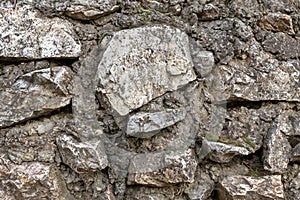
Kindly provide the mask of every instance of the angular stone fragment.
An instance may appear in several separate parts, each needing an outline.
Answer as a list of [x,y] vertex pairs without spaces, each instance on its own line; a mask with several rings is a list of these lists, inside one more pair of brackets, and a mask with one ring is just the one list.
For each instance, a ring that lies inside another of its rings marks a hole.
[[291,161],[294,162],[300,162],[300,143],[298,144],[293,148],[291,156]]
[[39,12],[35,11],[29,6],[24,6],[19,8],[18,7],[18,12],[11,12],[11,10],[4,9],[0,9],[0,59],[7,59],[16,58],[21,60],[24,59],[59,58],[75,58],[80,56],[81,46],[74,38],[74,34],[71,23],[65,20],[58,18],[42,18]]
[[281,32],[271,34],[267,36],[265,40],[262,44],[265,50],[274,54],[275,54],[278,59],[286,60],[294,58],[296,58],[296,59],[300,57],[300,41],[288,35]]
[[83,142],[79,142],[75,140],[72,136],[65,135],[61,135],[61,136],[57,138],[57,145],[63,162],[71,168],[78,173],[89,172],[94,171],[101,170],[108,166],[107,156],[104,149],[103,143],[99,140],[91,140]]
[[155,153],[137,154],[131,161],[129,168],[127,183],[128,185],[139,184],[160,187],[167,186],[165,185],[186,182],[194,182],[194,174],[196,169],[197,163],[194,154],[189,148],[188,150],[166,151]]
[[298,172],[294,178],[293,178],[289,184],[288,192],[290,196],[288,197],[293,197],[290,199],[295,200],[299,200],[300,198],[300,173],[298,170]]
[[287,139],[275,122],[272,127],[269,131],[265,139],[263,149],[263,159],[264,169],[270,171],[274,173],[283,173],[287,167],[289,162],[290,156],[291,151],[292,149]]
[[6,88],[0,91],[0,127],[4,127],[36,117],[68,105],[71,99],[71,94],[69,93],[69,89],[73,73],[68,67],[53,67],[34,71],[23,75],[13,84],[11,88]]
[[230,176],[223,179],[219,184],[219,188],[218,193],[219,199],[238,200],[251,200],[256,199],[275,200],[273,199],[280,200],[284,200],[284,194],[283,185],[281,181],[281,175],[274,175],[272,176],[253,177],[247,176]]
[[280,13],[270,13],[258,20],[258,25],[267,30],[269,30],[277,32],[282,32],[290,34],[295,34],[294,29],[293,31],[293,26],[291,17],[288,15]]
[[147,113],[143,112],[130,116],[127,124],[126,133],[131,136],[141,138],[147,138],[151,137],[156,134],[162,129],[171,126],[176,123],[184,119],[186,114],[184,109],[168,109],[165,111],[151,113]]
[[196,76],[193,70],[193,65],[189,49],[189,45],[188,36],[183,32],[178,29],[163,25],[153,25],[132,29],[119,31],[114,34],[106,49],[103,53],[102,58],[98,67],[98,74],[100,81],[100,90],[108,99],[113,109],[119,114],[123,116],[147,103],[153,99],[169,91],[173,91],[195,79]]
[[70,200],[74,199],[69,193],[64,183],[58,170],[55,165],[44,164],[37,162],[23,163],[22,165],[18,165],[12,164],[9,160],[0,157],[0,189],[1,199],[28,199],[32,200],[45,199],[51,199]]
[[[300,68],[300,64],[298,60],[281,61],[281,62],[275,59],[259,57],[263,60],[259,66],[252,66],[248,61],[240,60],[233,60],[227,65],[218,66],[218,70],[220,70],[220,74],[215,78],[222,80],[225,85],[223,95],[224,100],[238,100],[261,101],[279,100],[286,101],[300,101],[300,96],[298,83]],[[293,41],[293,45],[297,46],[297,44]],[[285,43],[278,42],[280,45]],[[269,44],[274,45],[273,42]]]
[[234,156],[239,155],[247,155],[251,153],[246,149],[247,148],[235,146],[222,143],[218,142],[214,142],[204,139],[202,142],[202,144],[199,157],[202,159],[206,157],[207,157],[211,160],[216,162],[223,163],[229,162]]

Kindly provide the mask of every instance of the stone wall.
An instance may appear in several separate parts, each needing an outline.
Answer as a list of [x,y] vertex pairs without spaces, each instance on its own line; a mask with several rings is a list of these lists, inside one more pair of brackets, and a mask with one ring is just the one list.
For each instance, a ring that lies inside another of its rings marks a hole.
[[0,4],[0,199],[9,200],[38,199],[70,200],[74,199],[129,200],[226,200],[279,199],[300,200],[300,0],[89,0],[62,1],[58,0],[3,0]]

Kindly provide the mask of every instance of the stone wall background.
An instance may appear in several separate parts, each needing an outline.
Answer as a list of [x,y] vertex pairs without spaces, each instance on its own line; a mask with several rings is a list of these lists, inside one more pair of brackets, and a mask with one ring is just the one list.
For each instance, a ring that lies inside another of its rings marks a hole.
[[0,199],[100,199],[107,200],[132,199],[171,200],[240,199],[300,199],[300,87],[299,83],[300,69],[300,0],[142,0],[138,1],[128,0],[77,0],[71,1],[49,0],[18,0],[16,5],[8,0],[0,2]]

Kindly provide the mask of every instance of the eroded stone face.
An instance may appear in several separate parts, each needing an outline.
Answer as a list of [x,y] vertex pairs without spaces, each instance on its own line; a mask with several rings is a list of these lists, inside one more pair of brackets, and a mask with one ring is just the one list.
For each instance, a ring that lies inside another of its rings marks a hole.
[[33,9],[29,6],[25,6],[18,8],[18,13],[7,9],[0,8],[0,59],[16,58],[21,59],[31,59],[54,58],[74,58],[79,57],[81,50],[81,44],[75,40],[71,22],[57,18],[42,18],[39,12]]
[[64,183],[58,170],[54,164],[45,164],[38,162],[34,162],[24,163],[20,165],[16,165],[12,163],[8,160],[4,158],[0,157],[0,193],[2,199],[45,199],[49,198],[51,199],[72,200],[73,198],[69,193]]
[[193,182],[197,163],[194,156],[192,151],[189,149],[187,150],[169,151],[165,151],[156,153],[138,154],[132,159],[129,168],[128,177],[127,182],[129,185],[138,184],[161,187],[170,184],[178,183],[183,182]]
[[33,118],[65,106],[69,104],[71,99],[71,95],[69,89],[73,75],[73,72],[67,67],[61,66],[63,67],[53,67],[34,71],[23,75],[15,81],[11,88],[6,88],[0,91],[0,127],[4,127]]
[[269,14],[263,17],[258,21],[258,25],[267,30],[275,31],[278,32],[282,32],[290,34],[295,34],[294,29],[293,31],[293,26],[291,17],[288,15],[280,13],[269,13]]
[[100,81],[100,90],[108,99],[113,109],[120,115],[126,115],[131,111],[138,108],[168,91],[173,91],[195,79],[195,75],[189,49],[189,43],[187,35],[183,32],[177,29],[162,25],[155,25],[120,31],[114,34],[104,53],[98,67],[98,74]]
[[223,179],[220,183],[219,198],[224,199],[229,199],[236,200],[243,199],[247,200],[258,199],[264,199],[271,200],[275,199],[282,200],[284,199],[284,194],[283,185],[281,181],[281,175],[274,175],[272,176],[253,177],[247,176],[230,176]]
[[150,137],[154,135],[159,132],[159,130],[170,126],[184,119],[186,114],[185,110],[183,109],[168,109],[165,111],[150,113],[141,112],[129,117],[129,118],[126,131],[127,135],[128,135],[140,138],[145,138]]

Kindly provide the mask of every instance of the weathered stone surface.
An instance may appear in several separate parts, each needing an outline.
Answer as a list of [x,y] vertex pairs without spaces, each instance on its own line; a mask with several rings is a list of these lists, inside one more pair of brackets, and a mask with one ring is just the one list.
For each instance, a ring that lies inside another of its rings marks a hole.
[[16,165],[12,163],[8,160],[0,156],[0,193],[2,199],[26,199],[30,200],[47,199],[51,199],[72,200],[73,198],[69,193],[63,181],[58,169],[52,164],[44,164],[37,162],[24,163],[20,165]]
[[186,150],[167,151],[155,153],[139,154],[133,157],[130,163],[129,168],[127,183],[128,185],[139,184],[160,187],[167,186],[165,185],[186,182],[193,182],[197,163],[194,156],[192,151],[190,149]]
[[58,18],[42,18],[38,12],[34,10],[29,6],[19,7],[18,12],[13,13],[9,10],[4,9],[0,9],[0,13],[1,17],[0,22],[0,59],[16,58],[17,59],[31,59],[54,58],[74,58],[79,57],[81,49],[81,44],[74,39],[74,34],[71,23],[65,20]]
[[268,170],[274,173],[276,172],[279,173],[283,173],[289,163],[290,155],[292,149],[287,139],[277,126],[276,122],[274,122],[273,126],[269,131],[266,137],[264,142],[263,155],[263,159],[264,169]]
[[241,199],[246,200],[261,199],[272,200],[274,199],[279,200],[284,199],[284,194],[283,185],[281,181],[281,175],[274,175],[272,176],[253,177],[247,176],[230,176],[225,178],[220,182],[219,187],[218,195],[220,199],[241,200]]
[[67,67],[52,67],[50,68],[38,70],[25,74],[18,78],[11,88],[6,88],[0,91],[0,127],[4,127],[36,117],[68,105],[70,103],[71,97],[69,90],[71,79],[74,73]]
[[103,0],[99,1],[93,0],[76,0],[68,1],[58,0],[54,1],[42,0],[37,1],[33,0],[25,0],[26,3],[32,5],[37,8],[43,11],[62,12],[68,16],[75,19],[84,20],[89,20],[96,19],[105,15],[107,15],[119,9],[119,5],[117,4],[117,0]]
[[[290,101],[299,101],[300,99],[298,81],[300,63],[296,60],[292,60],[285,62],[281,62],[275,59],[268,58],[268,54],[266,54],[266,58],[260,57],[259,59],[264,59],[259,66],[253,66],[248,61],[240,60],[233,60],[227,65],[218,66],[218,70],[220,70],[220,74],[218,76],[224,83],[224,90],[223,96],[224,100],[238,100],[261,101],[275,100]],[[285,42],[278,42],[278,44],[285,44]],[[297,45],[293,42],[293,48]]]
[[294,162],[300,162],[300,143],[298,144],[293,148],[291,156],[291,161]]
[[62,135],[57,138],[57,145],[63,162],[69,166],[75,171],[79,173],[95,171],[104,169],[108,164],[107,156],[102,142],[96,139],[83,142],[79,142],[71,136],[66,135]]
[[147,138],[151,137],[156,134],[162,129],[171,126],[176,123],[184,119],[186,114],[185,110],[181,109],[167,109],[167,110],[159,112],[149,113],[141,112],[134,115],[130,116],[127,124],[126,133],[131,136],[141,138]]
[[300,198],[300,172],[297,172],[299,173],[293,178],[289,184],[289,196],[290,194],[289,198],[293,200],[299,200]]
[[126,115],[131,111],[145,104],[168,91],[173,91],[195,79],[195,75],[189,49],[188,37],[185,33],[177,29],[162,25],[153,25],[144,27],[120,31],[114,34],[105,51],[104,52],[98,68],[98,74],[100,81],[100,90],[108,99],[113,109],[121,115]]
[[214,182],[210,177],[208,174],[204,173],[205,172],[201,170],[197,170],[196,173],[195,177],[195,181],[193,183],[187,184],[187,186],[184,190],[184,194],[185,192],[188,196],[190,200],[206,200],[211,194],[215,186]]
[[270,13],[258,20],[258,25],[267,30],[269,30],[277,32],[282,32],[290,34],[295,34],[294,30],[293,29],[293,25],[291,17],[288,15],[280,13]]
[[234,156],[239,155],[247,155],[251,153],[246,149],[247,148],[231,145],[226,144],[219,142],[214,142],[203,139],[199,157],[201,159],[202,159],[206,157],[213,161],[223,163],[229,162]]
[[266,37],[265,41],[262,44],[265,50],[277,55],[275,56],[279,59],[287,60],[288,59],[299,58],[300,52],[300,41],[295,39],[292,37],[288,35],[281,32],[277,32],[279,33],[270,34]]

